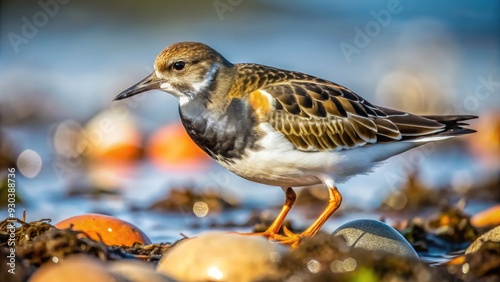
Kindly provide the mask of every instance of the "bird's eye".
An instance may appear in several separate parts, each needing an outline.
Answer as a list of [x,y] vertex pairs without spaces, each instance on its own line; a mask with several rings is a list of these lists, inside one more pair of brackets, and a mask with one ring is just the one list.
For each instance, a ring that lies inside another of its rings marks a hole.
[[184,69],[185,65],[185,62],[181,61],[177,61],[173,63],[172,68],[175,70],[179,71],[183,69]]

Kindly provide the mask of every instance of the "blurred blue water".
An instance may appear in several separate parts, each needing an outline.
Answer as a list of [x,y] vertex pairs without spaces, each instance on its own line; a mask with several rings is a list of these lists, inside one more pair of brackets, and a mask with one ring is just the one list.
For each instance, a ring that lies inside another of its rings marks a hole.
[[[96,110],[108,107],[114,95],[151,71],[154,58],[161,49],[174,42],[187,40],[202,41],[214,47],[233,62],[256,62],[311,73],[346,85],[373,102],[377,82],[388,72],[397,67],[398,54],[412,57],[409,63],[426,62],[430,68],[449,72],[450,80],[440,82],[454,85],[441,85],[442,89],[453,93],[448,103],[456,102],[473,93],[478,83],[477,76],[492,74],[498,79],[499,53],[500,9],[498,1],[399,1],[400,13],[391,15],[390,21],[359,53],[351,56],[351,63],[347,61],[339,45],[344,42],[354,45],[355,27],[363,28],[375,19],[371,13],[387,9],[387,4],[395,1],[360,1],[355,3],[314,1],[293,1],[289,2],[245,1],[222,14],[222,20],[211,1],[151,1],[147,4],[135,3],[124,4],[119,1],[72,1],[59,7],[59,11],[25,43],[14,46],[9,35],[13,33],[22,36],[23,17],[30,19],[42,9],[37,4],[27,5],[11,1],[2,3],[2,27],[0,85],[4,90],[0,95],[4,101],[23,92],[34,92],[58,106],[64,117],[83,120],[94,114]],[[135,111],[151,120],[162,122],[176,118],[175,101],[163,93],[153,95],[142,102]],[[477,112],[499,104],[498,94],[473,109]],[[426,59],[437,48],[442,57],[453,55],[445,61]],[[445,65],[449,59],[455,64],[451,69]]]
[[[206,42],[234,62],[253,62],[306,72],[346,85],[369,100],[389,106],[404,106],[396,102],[397,96],[378,95],[377,89],[383,89],[381,81],[391,81],[389,74],[405,72],[420,80],[423,90],[414,102],[431,111],[452,111],[458,103],[462,113],[480,113],[500,107],[500,89],[494,88],[488,97],[473,96],[482,76],[500,82],[500,1],[359,1],[355,2],[299,1],[231,1],[237,4],[222,12],[213,4],[217,1],[158,1],[138,2],[73,0],[58,6],[58,11],[31,36],[23,35],[24,17],[33,24],[33,16],[44,12],[38,2],[3,1],[1,5],[0,109],[9,116],[22,116],[23,107],[32,107],[37,114],[30,121],[36,126],[12,124],[2,128],[20,151],[29,148],[39,152],[44,162],[42,172],[35,179],[19,178],[20,194],[26,198],[29,209],[28,218],[50,217],[56,221],[69,216],[99,209],[148,226],[140,226],[156,240],[177,238],[178,232],[185,232],[189,222],[197,219],[145,212],[130,213],[128,208],[131,201],[140,206],[145,206],[165,193],[166,183],[179,182],[205,183],[212,180],[196,175],[169,174],[151,169],[147,163],[133,179],[123,179],[124,197],[94,201],[80,198],[68,200],[64,197],[67,180],[58,178],[52,166],[55,160],[51,139],[55,125],[67,119],[85,122],[99,111],[109,108],[115,95],[151,72],[155,56],[166,46],[175,42],[187,40]],[[357,205],[368,209],[376,207],[383,196],[396,188],[396,184],[387,180],[387,175],[400,170],[401,159],[390,161],[368,176],[356,177],[341,187],[347,205]],[[131,113],[138,119],[142,130],[148,134],[163,124],[177,119],[177,101],[166,93],[154,92],[129,105]],[[270,207],[281,203],[283,195],[280,189],[247,182],[214,166],[212,172],[227,175],[228,181],[222,187],[243,201],[247,209]],[[481,170],[466,157],[442,165],[442,160],[430,158],[418,165],[431,185],[449,181],[455,170],[469,170],[473,176],[481,177]],[[379,23],[380,29],[359,52],[346,57],[339,45],[343,42],[355,46],[356,26],[362,30],[376,20],[373,15],[388,10],[388,5],[397,5],[400,12],[391,14],[386,27]],[[331,230],[350,218],[346,217],[326,225]],[[14,34],[23,37],[25,43],[13,43]],[[228,218],[243,218],[245,214],[229,213]],[[301,213],[291,213],[295,218],[301,219]],[[378,217],[367,213],[364,217]],[[145,187],[137,191],[136,186]]]

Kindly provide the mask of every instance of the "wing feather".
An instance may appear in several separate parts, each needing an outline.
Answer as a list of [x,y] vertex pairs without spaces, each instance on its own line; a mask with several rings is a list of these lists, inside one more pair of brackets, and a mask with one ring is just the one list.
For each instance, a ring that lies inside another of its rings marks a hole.
[[308,151],[341,150],[380,143],[417,139],[431,135],[440,134],[452,125],[454,121],[451,116],[448,121],[442,122],[434,116],[423,117],[396,110],[376,106],[365,100],[347,88],[335,83],[294,72],[290,72],[258,66],[260,72],[276,72],[264,81],[253,82],[258,88],[253,91],[260,90],[275,100],[268,104],[274,105],[274,109],[270,109],[265,115],[265,121],[269,122],[275,129],[283,133],[288,140],[298,149]]

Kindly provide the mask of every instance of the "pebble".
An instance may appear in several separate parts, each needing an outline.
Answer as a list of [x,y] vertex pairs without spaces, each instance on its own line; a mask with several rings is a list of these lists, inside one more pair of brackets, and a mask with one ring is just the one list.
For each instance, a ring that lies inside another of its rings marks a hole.
[[371,251],[380,251],[388,253],[392,255],[413,259],[418,259],[418,256],[416,252],[407,240],[396,230],[390,226],[380,221],[362,219],[349,222],[341,226],[331,234],[335,236],[343,236],[349,246],[353,248],[359,248]]
[[465,254],[468,254],[477,252],[485,242],[490,241],[496,242],[500,242],[500,226],[498,226],[494,228],[485,233],[475,240],[466,250]]
[[108,264],[108,269],[112,272],[124,277],[131,282],[175,282],[176,280],[164,274],[157,272],[153,264],[142,261],[136,260],[116,260],[118,261],[113,261]]
[[208,233],[195,238],[187,239],[180,242],[175,246],[165,252],[156,270],[171,276],[181,281],[253,281],[265,277],[269,278],[277,274],[276,269],[275,262],[279,261],[287,248],[279,244],[270,242],[266,239],[262,237],[222,233]]
[[170,172],[172,171],[183,171],[202,170],[207,168],[211,165],[210,160],[207,154],[199,148],[189,136],[183,126],[179,123],[172,123],[161,128],[154,132],[149,141],[146,147],[147,156],[151,159],[153,164]]
[[103,161],[103,160],[122,163],[136,160],[141,157],[142,143],[142,135],[136,121],[132,115],[124,113],[121,109],[113,109],[104,111],[96,115],[84,126],[84,130],[81,134],[81,139],[78,144],[80,146],[85,146],[84,152],[89,159],[93,161]]
[[100,239],[98,235],[99,234],[105,244],[110,245],[127,246],[131,246],[136,242],[146,245],[151,244],[151,242],[147,235],[134,225],[120,219],[110,216],[99,214],[84,214],[65,219],[55,224],[56,228],[63,229],[69,228],[72,223],[73,225],[73,230],[77,230],[84,231],[91,238],[99,242]]
[[34,273],[28,281],[31,282],[44,282],[48,281],[55,282],[65,282],[69,281],[76,282],[91,282],[95,281],[124,282],[128,282],[128,280],[106,269],[105,264],[96,258],[86,255],[73,255],[56,262],[48,262],[46,263]]
[[490,226],[495,226],[500,225],[500,205],[496,205],[475,215],[471,217],[471,224],[475,226],[480,228]]

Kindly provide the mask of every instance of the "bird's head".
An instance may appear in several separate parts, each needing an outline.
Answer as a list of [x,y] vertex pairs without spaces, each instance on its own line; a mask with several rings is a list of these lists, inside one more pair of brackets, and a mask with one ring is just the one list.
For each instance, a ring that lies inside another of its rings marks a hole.
[[226,72],[234,66],[215,50],[205,44],[196,42],[180,42],[172,45],[163,50],[157,57],[154,64],[154,71],[148,76],[142,80],[116,96],[114,100],[121,100],[149,90],[162,90],[171,94],[179,98],[181,103],[189,101],[196,97],[200,94],[210,90],[215,86],[215,79],[220,72]]

